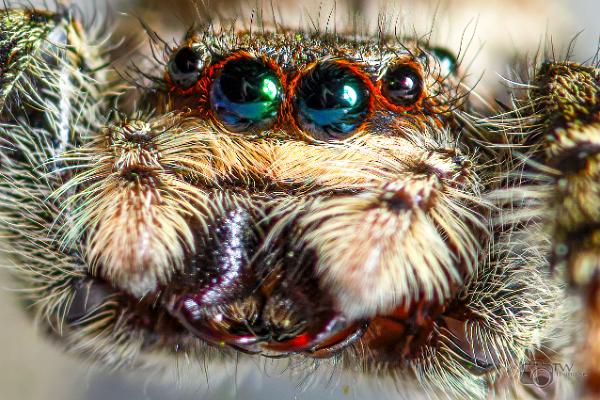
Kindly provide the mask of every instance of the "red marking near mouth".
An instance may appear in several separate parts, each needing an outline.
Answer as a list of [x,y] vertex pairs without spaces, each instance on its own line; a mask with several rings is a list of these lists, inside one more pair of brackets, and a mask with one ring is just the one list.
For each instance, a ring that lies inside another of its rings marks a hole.
[[262,344],[265,349],[286,353],[287,352],[301,352],[308,349],[314,340],[314,338],[311,334],[307,333],[303,333],[287,341],[283,342],[269,342]]

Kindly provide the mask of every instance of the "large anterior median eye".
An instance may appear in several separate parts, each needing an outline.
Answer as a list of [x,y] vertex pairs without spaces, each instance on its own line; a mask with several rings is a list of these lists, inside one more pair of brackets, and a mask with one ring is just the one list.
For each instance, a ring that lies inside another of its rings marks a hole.
[[283,96],[282,84],[276,72],[264,62],[249,58],[237,58],[226,62],[217,73],[213,82],[210,92],[211,107],[215,115],[224,126],[234,132],[259,130],[264,129],[273,123],[276,119]]
[[355,131],[365,120],[369,112],[371,97],[369,88],[363,79],[349,67],[337,62],[325,62],[316,66],[300,77],[294,95],[295,116],[301,128],[309,132],[316,138],[321,140],[336,139],[343,139]]
[[393,103],[402,106],[409,106],[417,102],[420,97],[423,90],[423,82],[420,74],[411,65],[397,64],[389,67],[383,76],[382,81],[382,93]]

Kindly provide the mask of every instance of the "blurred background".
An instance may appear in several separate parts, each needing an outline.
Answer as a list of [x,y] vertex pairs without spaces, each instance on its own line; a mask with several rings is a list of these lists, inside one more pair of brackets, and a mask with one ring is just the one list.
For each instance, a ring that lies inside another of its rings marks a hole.
[[[263,14],[276,15],[279,21],[293,28],[309,28],[315,21],[322,27],[335,23],[338,33],[355,29],[364,33],[375,32],[382,24],[393,33],[395,27],[405,34],[430,35],[433,43],[444,46],[464,57],[463,67],[468,65],[473,81],[481,80],[477,89],[487,97],[503,95],[502,76],[509,76],[514,65],[551,41],[558,55],[563,55],[575,36],[572,59],[579,61],[590,59],[596,54],[600,35],[600,2],[596,0],[461,0],[393,0],[382,2],[367,0],[308,1],[264,0]],[[299,390],[296,383],[276,374],[268,378],[258,378],[261,373],[250,367],[248,371],[227,371],[207,388],[188,391],[148,378],[134,378],[124,373],[108,373],[97,370],[65,354],[59,346],[55,346],[38,332],[18,304],[13,284],[5,272],[0,271],[0,400],[78,400],[241,399],[363,399],[362,389],[356,385],[335,384]],[[199,5],[190,0],[73,0],[85,15],[107,15],[111,18],[112,41],[118,43],[127,38],[121,50],[122,56],[115,61],[118,69],[126,68],[128,62],[144,53],[148,43],[138,18],[143,20],[169,43],[174,43],[193,23],[206,18],[208,9],[227,18],[239,15],[247,17],[261,7],[261,1],[222,0],[213,4],[206,0]],[[206,377],[202,375],[196,379],[204,381]],[[37,6],[44,1],[33,1]]]

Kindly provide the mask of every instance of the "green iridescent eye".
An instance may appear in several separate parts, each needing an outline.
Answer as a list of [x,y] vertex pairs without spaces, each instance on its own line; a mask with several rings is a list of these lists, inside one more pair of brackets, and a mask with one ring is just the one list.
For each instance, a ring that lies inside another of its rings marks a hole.
[[229,129],[235,132],[252,131],[268,128],[276,119],[283,97],[283,91],[281,81],[273,69],[261,61],[249,58],[240,58],[228,61],[220,70],[212,85],[210,93],[211,107],[216,117]]

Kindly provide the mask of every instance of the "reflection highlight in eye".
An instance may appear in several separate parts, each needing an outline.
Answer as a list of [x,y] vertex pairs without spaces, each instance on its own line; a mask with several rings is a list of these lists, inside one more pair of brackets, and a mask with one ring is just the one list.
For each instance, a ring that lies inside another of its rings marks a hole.
[[271,100],[273,100],[278,96],[279,92],[279,90],[277,86],[273,80],[269,78],[265,78],[263,82],[262,92]]
[[343,99],[347,101],[348,102],[348,106],[352,107],[357,104],[358,95],[356,91],[352,86],[346,85],[345,85],[343,89]]

